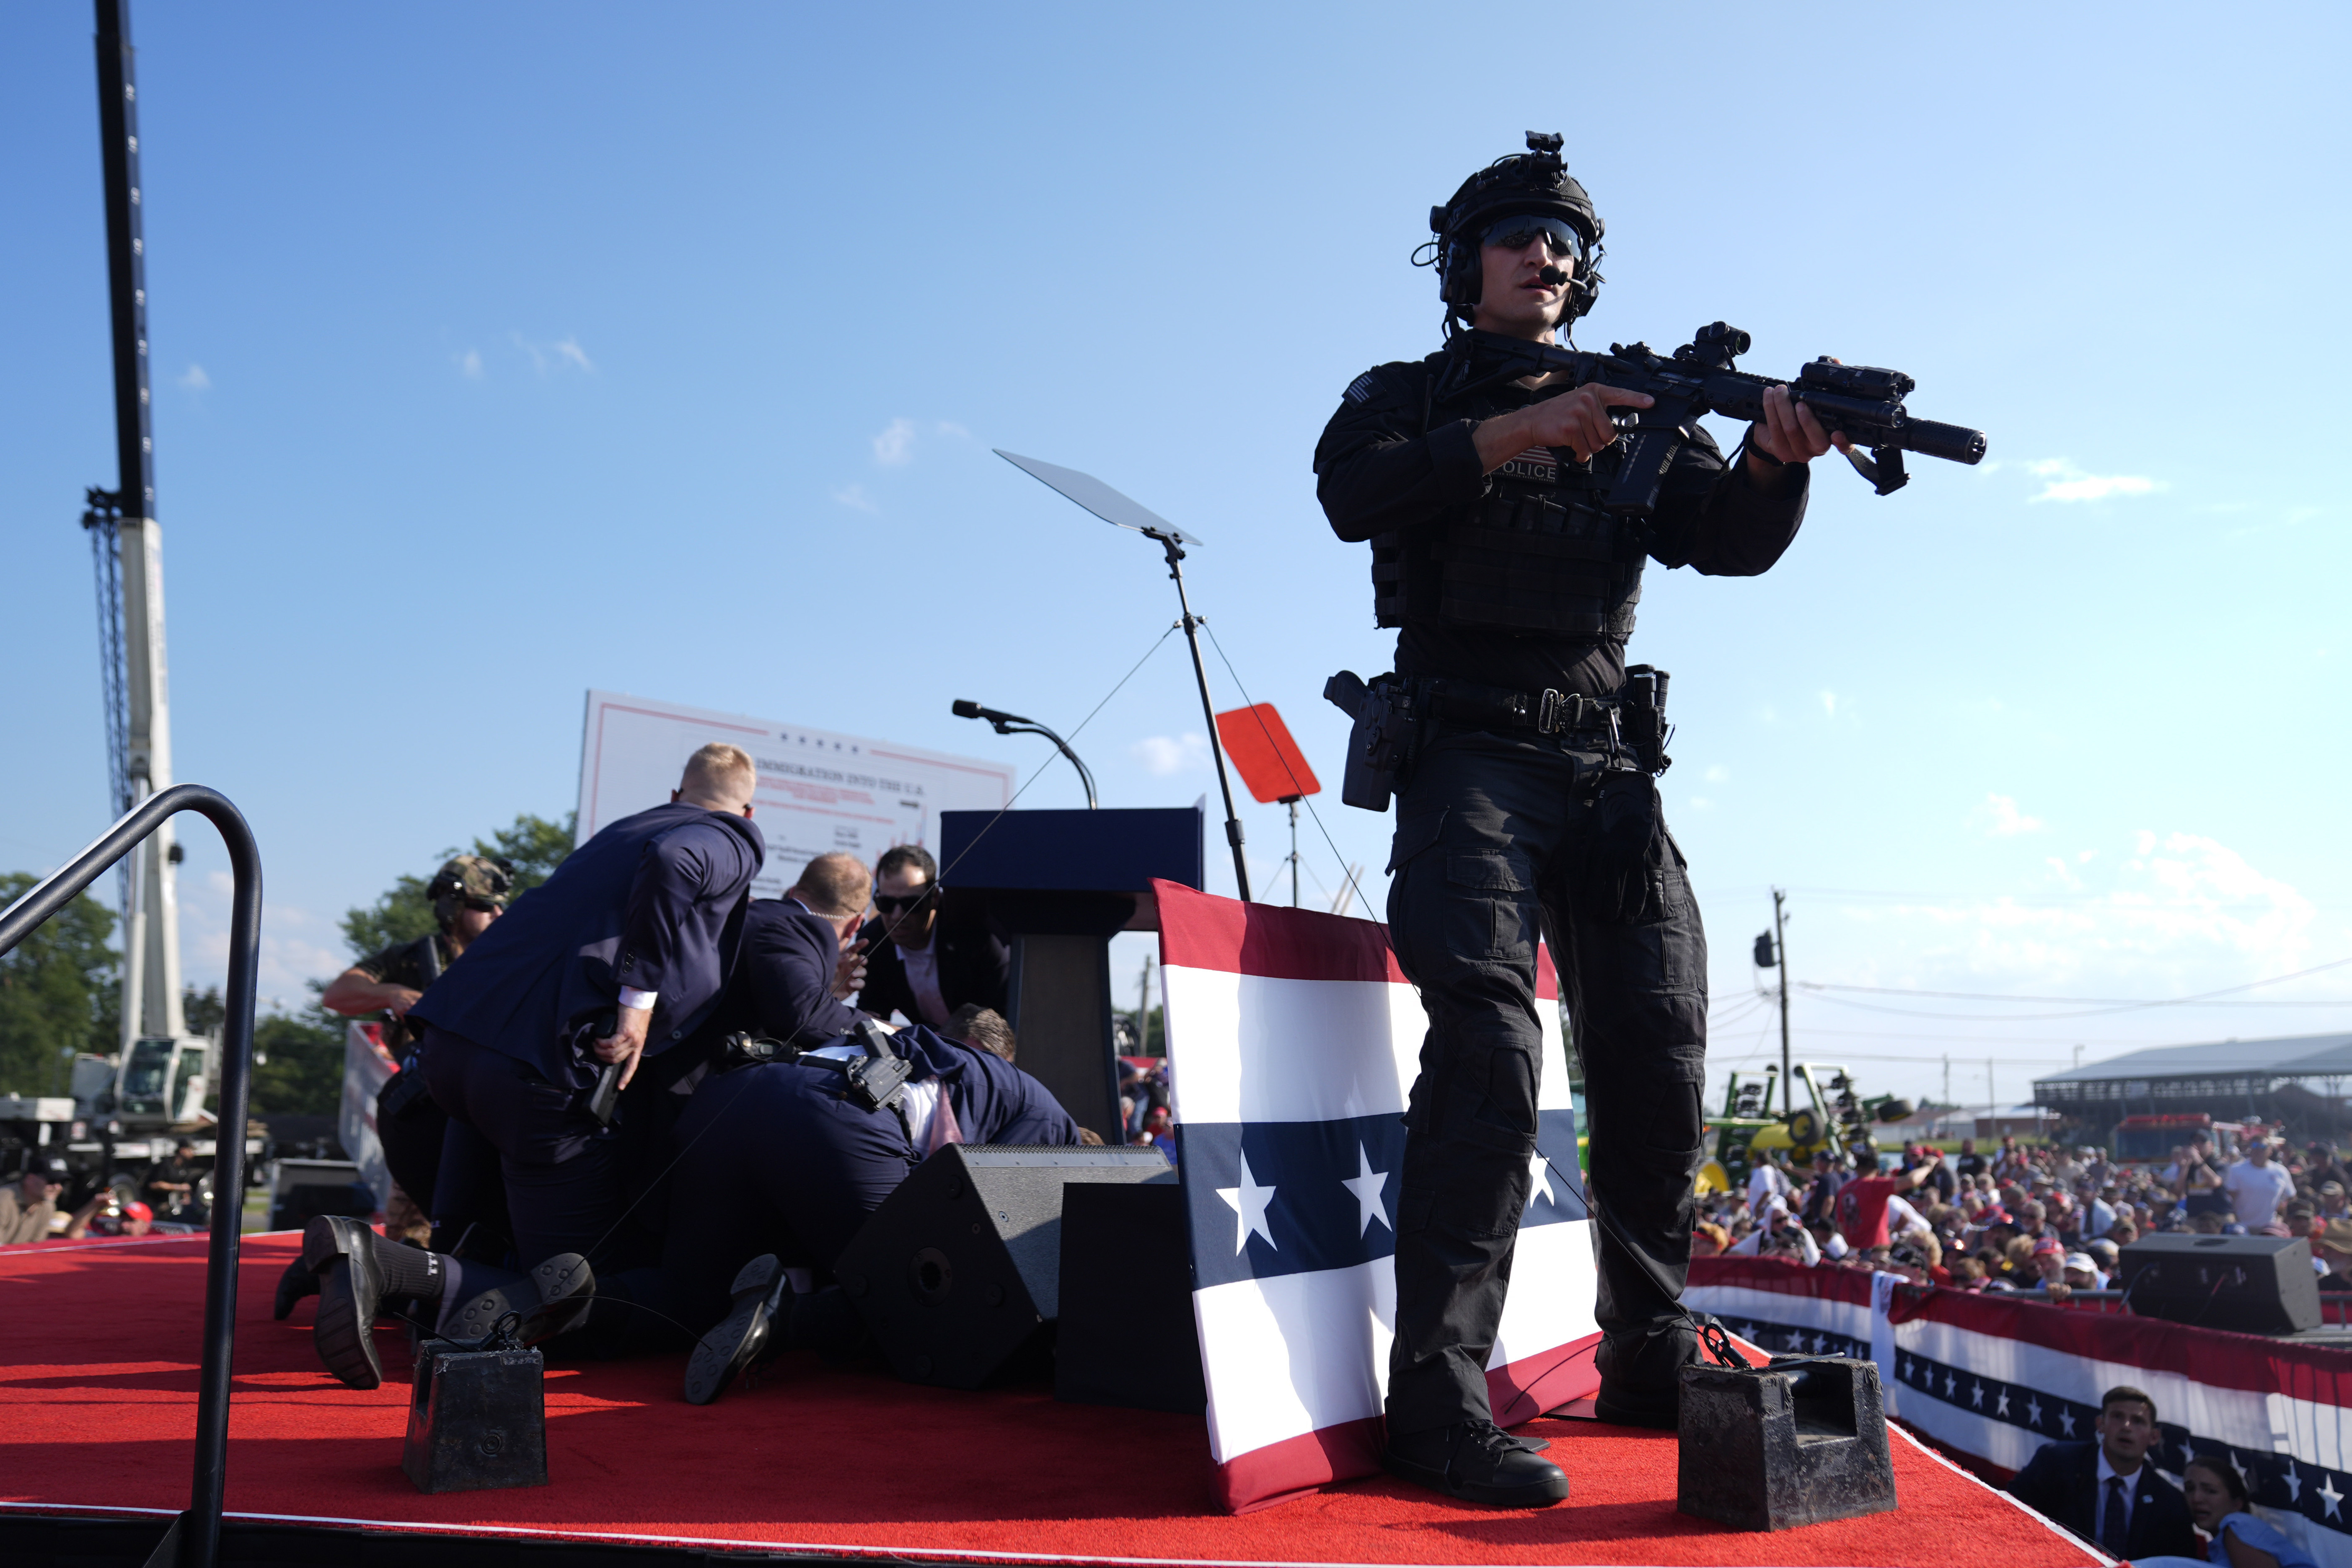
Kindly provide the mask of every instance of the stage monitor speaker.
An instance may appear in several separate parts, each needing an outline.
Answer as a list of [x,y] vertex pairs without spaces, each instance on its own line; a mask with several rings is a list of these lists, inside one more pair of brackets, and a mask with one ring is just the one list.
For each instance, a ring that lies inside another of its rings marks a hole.
[[835,1263],[835,1277],[873,1331],[895,1372],[907,1381],[967,1389],[980,1387],[1058,1316],[1065,1184],[1175,1183],[1176,1173],[1157,1150],[1119,1147],[949,1145],[924,1162],[887,1198]]
[[1076,1184],[1066,1189],[1061,1240],[1060,1310],[1055,1346],[1055,1394],[1059,1400],[1199,1415],[1205,1413],[1205,1389],[1194,1319],[1187,1226],[1181,1185],[1153,1183],[1139,1185]]
[[2303,1237],[2160,1233],[2144,1237],[2121,1249],[2119,1259],[2126,1301],[2134,1313],[2209,1328],[2274,1336],[2319,1327],[2322,1314],[2310,1243]]

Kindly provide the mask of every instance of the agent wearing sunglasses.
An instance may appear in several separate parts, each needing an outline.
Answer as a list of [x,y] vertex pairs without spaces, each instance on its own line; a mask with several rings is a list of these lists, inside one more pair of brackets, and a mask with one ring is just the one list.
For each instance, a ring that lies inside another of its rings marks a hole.
[[862,1010],[886,1019],[895,1010],[912,1021],[946,1028],[957,1008],[972,1004],[1002,1013],[1005,1009],[1010,964],[1010,948],[987,927],[983,917],[939,888],[936,861],[920,846],[900,845],[885,851],[877,862],[874,904],[877,916],[864,928],[859,946],[867,968],[858,1004]]
[[[1394,677],[1412,690],[1418,731],[1398,784],[1389,916],[1397,960],[1423,995],[1432,1027],[1408,1106],[1394,1264],[1398,1303],[1386,1400],[1387,1464],[1391,1472],[1461,1499],[1540,1507],[1570,1495],[1560,1468],[1493,1425],[1486,1382],[1535,1151],[1541,1038],[1535,984],[1539,931],[1564,973],[1592,1120],[1591,1188],[1608,1216],[1597,1268],[1601,1418],[1669,1428],[1676,1426],[1678,1372],[1698,1351],[1679,1300],[1687,1275],[1704,1079],[1706,944],[1680,855],[1656,816],[1654,788],[1616,745],[1601,700],[1620,693],[1644,560],[1733,576],[1768,570],[1793,541],[1807,500],[1807,462],[1832,445],[1813,417],[1779,389],[1729,464],[1703,429],[1684,447],[1644,526],[1623,521],[1597,504],[1623,457],[1610,410],[1648,405],[1643,395],[1491,374],[1461,326],[1549,343],[1593,306],[1604,225],[1559,158],[1560,138],[1529,134],[1529,150],[1483,169],[1431,215],[1433,238],[1415,261],[1437,264],[1447,344],[1425,359],[1378,365],[1349,385],[1315,452],[1319,498],[1339,539],[1370,544],[1376,622],[1399,631]],[[1591,876],[1602,777],[1612,778],[1612,846],[1628,863],[1605,879]]]

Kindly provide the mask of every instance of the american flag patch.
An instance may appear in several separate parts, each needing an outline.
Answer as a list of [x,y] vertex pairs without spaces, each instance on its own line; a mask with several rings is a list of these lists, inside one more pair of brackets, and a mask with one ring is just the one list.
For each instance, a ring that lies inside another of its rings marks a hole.
[[1360,404],[1369,401],[1374,382],[1374,372],[1367,371],[1349,385],[1344,395],[1347,401]]

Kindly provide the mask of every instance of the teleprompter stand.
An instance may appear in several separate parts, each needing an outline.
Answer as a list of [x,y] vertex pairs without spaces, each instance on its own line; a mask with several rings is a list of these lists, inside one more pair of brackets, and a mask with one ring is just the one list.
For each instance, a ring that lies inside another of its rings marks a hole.
[[1244,836],[1236,810],[1197,635],[1202,618],[1192,612],[1181,572],[1186,545],[1199,547],[1205,542],[1185,533],[1130,499],[1089,475],[997,449],[995,453],[1102,520],[1143,534],[1160,543],[1179,596],[1181,627],[1187,637],[1226,816],[1225,828],[1234,860],[1239,899],[1247,903],[1253,898],[1244,847]]

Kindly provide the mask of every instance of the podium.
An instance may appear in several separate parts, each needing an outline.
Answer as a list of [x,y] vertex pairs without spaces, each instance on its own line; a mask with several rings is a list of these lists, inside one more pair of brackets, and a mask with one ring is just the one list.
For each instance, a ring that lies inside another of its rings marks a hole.
[[1115,1144],[1123,1141],[1118,1110],[1118,1076],[1113,1029],[1108,943],[1119,931],[1157,931],[1159,912],[1149,883],[1156,878],[1201,888],[1205,866],[1204,812],[1198,807],[1113,810],[952,811],[941,813],[940,881],[955,897],[978,900],[1012,946],[1007,1018],[1018,1037],[1018,1066],[1044,1083],[1078,1123]]

